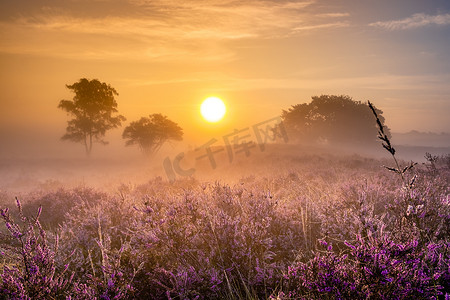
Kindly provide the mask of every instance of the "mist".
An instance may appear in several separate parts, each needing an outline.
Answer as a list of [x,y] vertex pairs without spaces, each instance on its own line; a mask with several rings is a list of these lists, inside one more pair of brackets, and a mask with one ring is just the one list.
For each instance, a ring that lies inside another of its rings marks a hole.
[[[89,186],[105,190],[113,190],[124,184],[140,185],[158,177],[166,180],[194,178],[201,181],[219,181],[234,183],[248,176],[263,176],[277,172],[289,172],[289,163],[283,166],[277,165],[281,161],[286,161],[324,155],[328,157],[352,160],[356,157],[366,157],[374,159],[383,159],[388,158],[380,145],[365,146],[348,144],[332,145],[313,143],[300,143],[293,141],[266,144],[263,151],[258,144],[253,144],[248,153],[243,152],[234,154],[230,157],[220,135],[212,135],[194,140],[185,140],[164,145],[160,151],[151,157],[143,155],[137,147],[126,147],[121,135],[121,129],[114,130],[107,135],[108,145],[94,144],[91,156],[87,157],[81,144],[61,140],[62,130],[58,129],[53,132],[42,131],[2,134],[2,141],[9,141],[0,147],[0,189],[17,195],[40,189],[48,190],[64,187]],[[447,139],[440,139],[441,135],[428,134],[429,138],[427,145],[423,144],[425,133],[420,140],[404,134],[393,133],[393,142],[397,149],[399,158],[405,161],[412,160],[421,163],[425,162],[424,154],[428,152],[438,156],[450,153],[450,146]],[[206,157],[199,159],[202,155],[200,150],[195,150],[212,139],[219,141],[213,146],[222,151],[214,155],[215,166]],[[168,158],[172,163],[181,152],[185,155],[179,164],[183,170],[195,169],[191,175],[177,174],[170,170],[163,164]],[[399,143],[395,143],[398,136]]]

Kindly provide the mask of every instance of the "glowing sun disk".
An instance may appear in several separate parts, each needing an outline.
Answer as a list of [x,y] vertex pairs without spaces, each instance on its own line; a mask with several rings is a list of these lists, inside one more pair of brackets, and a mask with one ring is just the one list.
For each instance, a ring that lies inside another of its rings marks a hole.
[[201,104],[200,111],[203,118],[209,122],[217,122],[221,120],[224,116],[226,112],[226,108],[224,102],[220,99],[216,97],[209,97]]

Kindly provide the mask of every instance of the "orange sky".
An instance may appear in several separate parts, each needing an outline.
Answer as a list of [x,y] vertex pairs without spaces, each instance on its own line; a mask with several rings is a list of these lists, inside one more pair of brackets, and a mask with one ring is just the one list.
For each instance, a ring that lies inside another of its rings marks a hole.
[[[450,5],[448,1],[428,0],[369,1],[331,0],[290,1],[164,0],[79,0],[63,1],[49,0],[21,1],[2,1],[0,5],[0,104],[0,136],[3,145],[0,154],[7,155],[27,140],[59,143],[58,139],[63,135],[68,117],[56,107],[60,99],[71,99],[72,95],[64,86],[84,77],[110,83],[119,93],[117,99],[120,113],[127,117],[125,124],[152,113],[162,113],[181,125],[185,133],[185,143],[199,145],[214,137],[218,138],[234,129],[240,129],[279,115],[292,105],[310,101],[311,96],[323,94],[347,94],[360,101],[370,100],[384,111],[388,126],[394,131],[450,131],[450,38]],[[209,96],[218,96],[227,103],[228,112],[222,124],[211,124],[203,121],[199,114],[199,104]],[[123,128],[107,135],[118,147],[124,143],[119,138]]]

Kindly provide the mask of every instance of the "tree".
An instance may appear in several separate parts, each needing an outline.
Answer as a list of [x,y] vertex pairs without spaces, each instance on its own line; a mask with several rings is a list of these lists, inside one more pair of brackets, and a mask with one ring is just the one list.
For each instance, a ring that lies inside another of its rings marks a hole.
[[61,140],[68,140],[84,144],[87,156],[89,156],[92,150],[92,145],[94,141],[104,144],[108,143],[102,139],[107,131],[121,126],[121,122],[126,120],[124,116],[115,114],[118,112],[115,97],[119,95],[116,90],[109,85],[96,79],[90,80],[83,78],[71,85],[66,85],[66,87],[76,93],[72,100],[61,100],[58,107],[74,117],[72,120],[68,121],[68,125],[66,129],[66,133]]
[[161,114],[153,114],[148,117],[143,117],[138,121],[131,122],[124,130],[122,137],[127,140],[125,146],[129,146],[137,144],[145,155],[150,155],[156,153],[162,146],[166,142],[170,140],[178,141],[182,141],[183,132],[182,128],[178,126],[179,125]]
[[[283,110],[282,115],[282,119],[290,138],[305,142],[322,140],[332,144],[341,143],[364,144],[375,142],[377,141],[377,129],[376,124],[373,120],[373,116],[368,104],[357,101],[348,96],[324,95],[312,97],[312,101],[308,104],[307,103],[294,105],[288,110]],[[385,120],[381,110],[375,108],[383,125]],[[389,130],[386,126],[387,134],[391,135]]]

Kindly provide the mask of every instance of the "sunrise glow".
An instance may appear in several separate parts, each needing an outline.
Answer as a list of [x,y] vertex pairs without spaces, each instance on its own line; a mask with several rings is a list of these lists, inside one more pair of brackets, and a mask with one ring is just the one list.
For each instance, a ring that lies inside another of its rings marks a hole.
[[450,239],[448,234],[450,162],[450,0],[390,0],[369,1],[347,0],[263,0],[241,1],[219,0],[0,0],[0,283],[3,299],[113,298],[118,299],[371,299],[450,299]]

